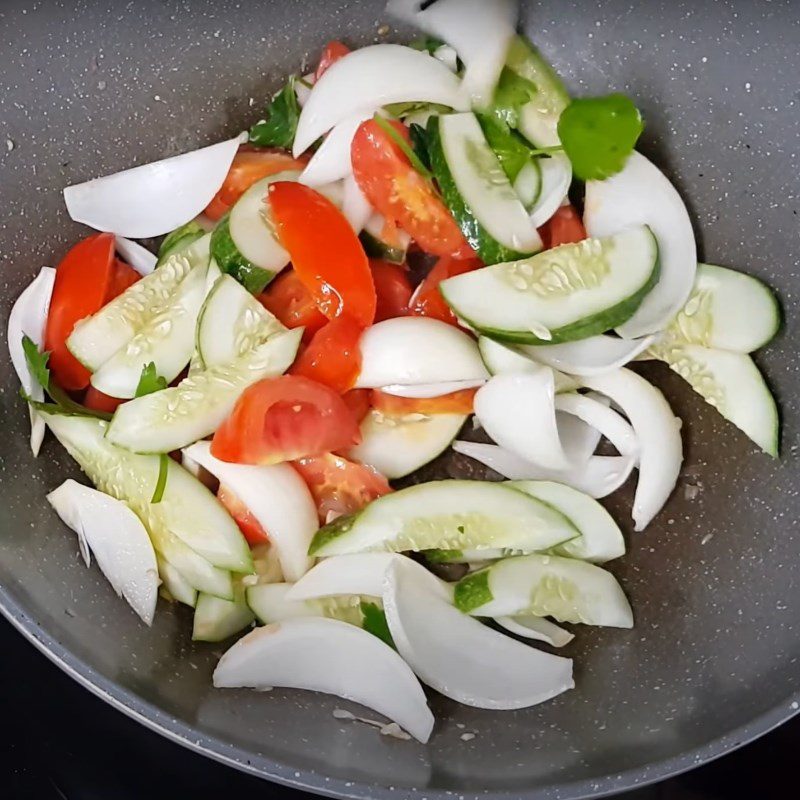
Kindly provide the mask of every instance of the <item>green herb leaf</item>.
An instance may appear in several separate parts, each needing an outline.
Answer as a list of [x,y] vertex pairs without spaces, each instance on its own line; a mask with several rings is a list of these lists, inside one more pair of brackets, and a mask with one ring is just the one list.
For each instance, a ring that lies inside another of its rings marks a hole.
[[249,136],[250,141],[258,146],[290,148],[294,140],[300,114],[300,110],[294,88],[295,77],[291,77],[286,86],[273,97],[265,112],[266,120],[255,125],[250,129]]
[[416,123],[412,123],[410,127],[410,136],[411,142],[414,152],[419,160],[423,163],[428,170],[431,171],[431,165],[430,156],[428,148],[428,134],[425,127]]
[[363,617],[362,627],[366,631],[376,636],[385,643],[394,648],[395,646],[383,609],[379,606],[370,602],[362,601],[360,607]]
[[394,117],[399,118],[422,112],[429,112],[433,114],[443,114],[451,111],[450,107],[440,104],[414,101],[393,103],[384,106],[384,110]]
[[437,50],[445,44],[443,41],[431,36],[425,36],[412,40],[408,46],[416,50],[427,52],[432,55]]
[[602,180],[620,172],[633,149],[644,127],[640,112],[629,98],[622,94],[617,93],[606,96],[573,100],[562,113],[558,125],[558,132],[565,151],[569,157],[576,175],[583,180]]
[[153,495],[151,499],[151,504],[157,504],[162,501],[164,493],[166,487],[170,456],[163,452],[160,456],[158,477]]
[[150,362],[143,368],[135,393],[135,397],[140,397],[165,389],[168,385],[166,379],[157,374],[154,362]]
[[506,67],[501,72],[495,92],[493,101],[492,114],[500,122],[512,129],[516,129],[519,124],[519,112],[522,107],[533,99],[537,92],[537,87],[534,83]]
[[435,549],[433,550],[426,550],[424,554],[427,561],[432,564],[436,564],[457,562],[463,558],[463,553],[459,550],[449,550]]
[[478,118],[489,145],[494,152],[509,180],[513,182],[526,164],[530,162],[534,153],[522,138],[495,117],[482,115]]
[[22,340],[22,345],[26,360],[31,374],[34,378],[45,391],[49,391],[50,373],[48,366],[50,352],[40,352],[37,345],[27,335],[23,335]]
[[406,156],[410,161],[413,168],[421,174],[428,180],[432,179],[432,173],[419,157],[415,151],[389,121],[377,114],[373,118],[378,125],[394,142]]
[[48,392],[52,398],[52,402],[34,400],[21,389],[19,394],[31,407],[46,414],[65,416],[72,416],[91,417],[110,421],[113,415],[109,413],[90,409],[76,402],[60,387],[51,383]]

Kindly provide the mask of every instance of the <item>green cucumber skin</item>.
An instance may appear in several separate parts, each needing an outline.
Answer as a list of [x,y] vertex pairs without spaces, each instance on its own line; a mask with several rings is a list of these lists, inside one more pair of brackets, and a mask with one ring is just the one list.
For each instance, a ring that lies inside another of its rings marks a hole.
[[494,598],[489,585],[489,569],[484,569],[467,576],[457,583],[454,590],[454,604],[462,613],[467,613],[488,603]]
[[269,284],[276,274],[253,264],[239,252],[230,234],[229,219],[227,214],[219,223],[213,231],[210,244],[212,256],[216,261],[221,271],[231,275],[249,291],[256,296]]
[[445,202],[467,241],[485,264],[489,265],[526,258],[529,254],[523,254],[508,249],[497,242],[480,224],[459,193],[445,158],[441,142],[437,117],[431,117],[427,127],[429,152],[431,167]]
[[392,247],[386,244],[366,230],[362,230],[359,236],[362,246],[368,258],[382,260],[396,264],[401,264],[405,263],[406,257],[406,252],[401,249]]
[[634,314],[646,296],[657,283],[660,275],[660,262],[657,258],[649,279],[639,290],[616,305],[566,326],[551,330],[552,338],[546,340],[536,337],[531,331],[508,331],[485,327],[463,315],[449,300],[445,291],[440,284],[439,289],[444,299],[458,317],[475,330],[488,337],[497,341],[514,344],[549,345],[584,339],[613,329],[625,322]]
[[507,54],[506,67],[517,74],[533,82],[537,87],[540,102],[542,96],[547,100],[548,111],[560,113],[570,104],[571,98],[562,80],[533,44],[525,38],[519,35],[513,38]]
[[322,549],[330,542],[336,539],[341,535],[347,533],[350,529],[358,516],[357,512],[352,514],[343,515],[326,525],[320,528],[314,536],[309,546],[308,555],[313,556]]
[[206,231],[194,220],[166,235],[159,248],[156,268],[160,267],[169,257],[187,247],[205,235]]

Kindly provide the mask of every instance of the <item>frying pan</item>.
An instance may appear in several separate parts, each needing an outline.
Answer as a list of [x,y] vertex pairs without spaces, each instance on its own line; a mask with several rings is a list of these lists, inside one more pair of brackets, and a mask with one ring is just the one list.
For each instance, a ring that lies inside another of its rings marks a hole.
[[[89,689],[154,729],[213,758],[276,781],[335,796],[389,798],[415,789],[420,796],[575,798],[614,792],[693,767],[763,733],[792,715],[800,703],[800,585],[797,408],[800,378],[793,349],[800,256],[798,229],[798,16],[792,3],[578,2],[523,3],[523,27],[576,93],[628,92],[648,121],[640,148],[671,175],[693,211],[703,258],[758,275],[778,290],[787,314],[783,334],[758,358],[784,410],[783,456],[779,462],[757,453],[748,441],[665,369],[646,368],[683,418],[687,458],[674,498],[644,534],[630,534],[630,492],[614,497],[610,509],[628,530],[630,554],[612,566],[631,598],[637,623],[632,631],[582,629],[568,653],[575,658],[577,689],[542,706],[515,712],[480,711],[432,697],[438,727],[429,746],[379,737],[373,729],[333,718],[342,701],[318,694],[276,690],[269,694],[212,690],[210,675],[222,647],[190,643],[190,613],[161,603],[153,629],[148,629],[116,598],[98,571],[81,566],[74,536],[66,532],[43,499],[46,492],[77,471],[52,440],[34,462],[28,449],[26,416],[8,358],[2,360],[3,437],[0,494],[0,605],[5,616],[45,653]],[[380,39],[384,2],[239,2],[234,0],[35,3],[5,0],[0,13],[0,146],[0,197],[1,329],[5,335],[9,305],[42,264],[53,264],[84,230],[68,221],[60,190],[70,183],[190,149],[233,134],[253,122],[270,91],[334,35],[358,46]],[[425,470],[425,477],[470,474],[469,462],[451,454]],[[392,29],[387,38],[403,40],[410,32]]]

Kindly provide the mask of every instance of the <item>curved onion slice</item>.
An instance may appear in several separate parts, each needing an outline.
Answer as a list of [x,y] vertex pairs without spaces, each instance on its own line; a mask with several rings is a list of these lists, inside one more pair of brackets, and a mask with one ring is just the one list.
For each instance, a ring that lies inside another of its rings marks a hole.
[[380,391],[400,397],[413,398],[432,398],[481,386],[485,384],[486,380],[468,380],[466,381],[454,381],[426,384],[407,385],[395,384],[381,387]]
[[621,455],[635,456],[638,452],[638,443],[635,432],[629,423],[616,411],[596,400],[576,393],[566,393],[555,398],[555,405],[556,409],[573,415],[579,418],[606,437]]
[[315,82],[315,75],[313,72],[307,74],[302,77],[302,80],[294,80],[294,88],[298,103],[301,108],[304,107],[311,93],[311,91]]
[[142,276],[149,274],[154,270],[158,259],[157,256],[138,243],[126,238],[119,236],[115,236],[115,242],[116,250],[119,255]]
[[254,630],[236,643],[223,655],[214,672],[213,683],[216,688],[250,687],[263,690],[278,687],[298,688],[327,693],[358,703],[389,718],[423,743],[429,740],[434,721],[423,691],[410,668],[396,652],[377,637],[357,627],[337,620],[310,617],[293,619]]
[[542,184],[539,196],[530,213],[531,221],[535,227],[541,227],[553,216],[567,196],[572,179],[572,167],[568,157],[561,153],[555,153],[550,157],[539,160]]
[[469,335],[447,323],[424,317],[399,317],[380,322],[370,327],[363,335],[360,342],[362,365],[356,388],[379,388],[398,384],[405,385],[432,384],[456,381],[483,381],[489,377],[474,340]]
[[514,34],[518,15],[517,0],[438,0],[422,10],[423,0],[389,0],[386,8],[389,13],[448,43],[456,50],[465,66],[463,88],[476,107],[483,107],[489,104],[505,61],[510,41]]
[[630,421],[639,443],[639,474],[632,513],[636,531],[643,530],[664,505],[676,484],[683,458],[679,419],[675,417],[668,403],[661,392],[639,375],[627,369],[621,369],[612,373],[585,379],[585,385],[607,396],[620,407]]
[[454,451],[472,458],[511,480],[545,480],[563,483],[583,492],[596,499],[604,497],[612,493],[625,483],[636,464],[636,458],[629,456],[592,456],[584,463],[578,463],[563,471],[547,469],[526,461],[514,453],[496,445],[464,441],[455,441],[451,447]]
[[82,555],[89,567],[89,549],[94,554],[99,567],[118,595],[123,597],[148,626],[152,623],[156,605],[159,580],[155,553],[145,528],[138,516],[123,502],[70,479],[46,496],[48,500],[61,519],[77,534]]
[[524,346],[524,352],[534,360],[573,375],[586,376],[601,374],[621,367],[635,359],[653,343],[655,336],[647,336],[640,339],[622,339],[606,335],[599,335],[580,340],[547,346]]
[[569,467],[569,461],[562,447],[556,422],[554,401],[555,395],[553,372],[546,366],[535,373],[513,374],[503,374],[492,377],[477,393],[474,400],[474,413],[486,432],[497,444],[527,460],[549,469],[563,470]]
[[[575,415],[556,409],[556,419],[559,436],[563,448],[571,463],[584,463],[594,454],[602,435],[599,431]],[[611,403],[608,398],[590,391],[587,396],[608,407]]]
[[343,179],[342,206],[342,212],[349,222],[356,233],[360,233],[367,223],[373,213],[373,209],[358,185],[353,175],[349,174]]
[[512,617],[504,616],[494,618],[495,623],[512,633],[522,637],[544,642],[558,648],[566,645],[574,639],[574,635],[552,622],[544,618],[530,615]]
[[667,325],[688,299],[694,282],[697,264],[696,243],[689,215],[678,193],[663,173],[641,154],[633,151],[622,171],[604,181],[588,181],[586,185],[584,221],[589,236],[607,236],[641,223],[649,225],[658,240],[660,271],[659,281],[632,317],[617,329],[622,337],[633,338],[660,331]]
[[235,464],[221,461],[210,455],[210,442],[200,441],[184,449],[184,453],[211,473],[240,499],[268,534],[272,545],[276,549],[283,573],[287,581],[296,581],[310,568],[312,561],[308,556],[308,547],[318,527],[317,511],[312,497],[305,483],[297,472],[288,464],[258,466]]
[[[25,334],[41,349],[43,344],[45,327],[55,279],[56,269],[44,266],[35,278],[23,291],[14,304],[9,315],[7,334],[7,342],[12,363],[25,393],[34,400],[41,401],[43,397],[43,389],[31,373],[22,346],[22,339]],[[45,432],[45,422],[34,409],[29,409],[31,425],[30,445],[34,456],[38,455]]]
[[395,562],[390,566],[385,579],[383,598],[386,619],[398,651],[423,682],[450,698],[473,707],[495,709],[515,709],[536,705],[574,687],[571,660],[541,652],[503,635],[462,613],[430,588],[430,584],[403,562]]
[[301,112],[293,146],[295,158],[306,150],[321,136],[345,119],[359,112],[371,112],[378,108],[391,103],[416,101],[441,104],[460,110],[468,110],[468,105],[463,99],[458,78],[443,64],[426,53],[397,44],[377,44],[353,51],[332,65],[315,84]]
[[159,236],[180,227],[201,213],[210,202],[224,181],[242,138],[238,136],[230,140],[197,150],[68,187],[64,191],[64,197],[70,217],[97,230],[111,232],[124,237],[142,239]]
[[299,177],[300,182],[312,187],[320,186],[341,179],[352,174],[351,145],[355,132],[362,122],[372,117],[375,109],[369,109],[348,116],[332,128]]

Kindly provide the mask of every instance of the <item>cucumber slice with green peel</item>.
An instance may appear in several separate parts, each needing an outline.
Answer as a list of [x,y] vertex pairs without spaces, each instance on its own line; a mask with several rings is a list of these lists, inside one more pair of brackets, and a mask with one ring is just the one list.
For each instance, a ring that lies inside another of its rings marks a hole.
[[483,268],[445,280],[440,285],[440,291],[457,316],[485,335],[503,341],[546,345],[586,338],[614,327],[632,315],[658,279],[658,248],[655,237],[647,226],[638,226],[613,236],[564,245],[525,259]]
[[772,290],[759,279],[731,269],[699,263],[692,291],[688,300],[667,329],[667,335],[674,341],[744,353],[749,353],[767,344],[779,330],[781,322],[780,307]]
[[423,552],[428,562],[435,564],[448,563],[464,563],[492,561],[523,554],[523,553],[501,548],[489,548],[480,550],[429,550]]
[[398,264],[405,263],[407,251],[410,241],[410,236],[405,232],[398,229],[392,241],[387,241],[384,234],[385,218],[378,214],[373,214],[367,222],[359,237],[366,254],[370,258],[379,259]]
[[698,345],[674,343],[667,341],[650,348],[649,353],[654,357],[665,362],[726,419],[734,424],[765,452],[776,458],[779,453],[780,422],[776,403],[762,375],[750,356],[740,353],[702,347]]
[[515,179],[513,185],[514,190],[522,203],[525,209],[530,212],[537,202],[540,196],[542,189],[542,173],[538,159],[532,159],[520,170]]
[[541,239],[494,153],[489,146],[474,114],[466,113],[431,118],[428,125],[429,151],[431,167],[445,201],[467,241],[485,263],[494,264],[514,259],[542,249]]
[[166,599],[178,602],[194,608],[197,602],[198,592],[171,563],[156,553],[159,575],[162,582],[161,590]]
[[[361,627],[364,617],[361,607],[362,598],[356,595],[344,595],[302,600],[291,600],[286,596],[293,585],[288,583],[274,583],[248,587],[246,591],[246,599],[249,606],[262,624],[270,624],[300,617],[323,617],[336,619]],[[376,597],[373,602],[380,602]]]
[[229,275],[222,275],[214,285],[206,297],[197,322],[196,339],[196,348],[205,367],[209,368],[227,364],[242,356],[267,340],[270,336],[288,330],[268,311],[237,281]]
[[349,451],[348,458],[372,467],[389,479],[404,477],[428,463],[444,452],[457,435],[467,418],[458,414],[389,416],[371,408],[361,423],[361,443]]
[[175,379],[189,362],[193,352],[198,315],[205,295],[207,268],[201,264],[190,271],[175,289],[169,302],[159,313],[149,319],[136,334],[92,375],[91,383],[94,388],[110,396],[127,399],[135,397],[143,369],[150,363],[154,364],[156,373],[169,383]]
[[[155,456],[138,455],[113,445],[107,437],[108,422],[94,418],[57,416],[46,414],[46,422],[55,435],[99,490],[127,503],[142,521],[151,537],[155,549],[180,572],[196,588],[216,595],[223,586],[223,595],[227,595],[230,578],[226,570],[248,573],[252,571],[252,560],[249,547],[231,517],[208,489],[172,459],[167,460],[167,477],[162,499],[159,503],[151,503],[152,495],[159,477],[161,459]],[[201,587],[196,584],[205,578],[194,578],[187,570],[210,577]]]
[[623,556],[626,550],[624,538],[621,531],[610,515],[601,504],[586,494],[566,485],[548,481],[521,481],[510,483],[514,487],[552,506],[568,517],[581,533],[580,537],[553,548],[555,554],[579,559],[595,563],[601,563]]
[[119,407],[110,425],[107,436],[112,443],[138,453],[167,453],[181,448],[212,434],[230,413],[238,398],[246,388],[263,378],[282,374],[293,363],[302,335],[302,328],[275,334],[253,350],[228,363],[197,372],[184,379],[176,386],[135,399]]
[[611,627],[632,628],[633,620],[630,604],[615,577],[609,572],[595,565],[575,559],[546,555],[528,555],[503,560],[485,569],[467,576],[456,584],[454,597],[457,609],[474,616],[489,617],[513,616],[531,614],[542,617],[549,616],[560,622],[580,623]]
[[539,159],[539,165],[541,176],[541,188],[536,202],[530,209],[530,217],[532,224],[538,228],[542,226],[552,217],[567,198],[573,176],[571,163],[566,155],[562,153],[554,153],[550,157]]
[[197,221],[193,220],[166,235],[159,248],[156,268],[162,266],[170,256],[180,252],[207,234],[205,230]]
[[275,276],[275,272],[266,270],[253,264],[240,253],[230,233],[229,218],[225,217],[220,221],[212,234],[211,243],[211,252],[221,271],[231,275],[249,291],[253,294],[259,294]]
[[196,641],[218,642],[229,638],[252,624],[255,618],[254,614],[245,600],[245,590],[241,585],[237,585],[234,590],[234,600],[227,600],[211,595],[200,593],[197,599],[193,621],[192,639]]
[[340,554],[374,551],[417,551],[434,549],[453,550],[506,547],[527,551],[540,551],[574,538],[579,532],[564,516],[547,505],[515,489],[495,483],[464,480],[442,480],[412,486],[377,499],[355,515],[341,517],[318,531],[309,547],[309,554],[322,557]]

